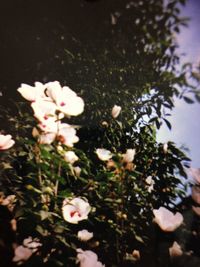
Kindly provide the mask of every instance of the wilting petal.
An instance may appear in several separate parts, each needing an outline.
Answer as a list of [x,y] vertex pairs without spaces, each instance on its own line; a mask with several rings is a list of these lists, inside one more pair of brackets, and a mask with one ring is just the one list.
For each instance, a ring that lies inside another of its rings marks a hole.
[[63,202],[63,206],[62,210],[63,216],[66,221],[70,223],[77,224],[79,221],[84,220],[88,218],[88,215],[91,209],[91,208],[88,202],[80,198],[75,198],[71,200],[69,199],[65,199]]
[[99,159],[103,161],[106,161],[112,158],[112,153],[110,151],[103,148],[98,148],[97,150],[96,148],[96,153]]
[[85,229],[77,232],[79,233],[77,235],[79,240],[83,241],[87,241],[91,239],[93,237],[93,233],[88,231],[88,230]]
[[179,245],[175,240],[172,246],[172,247],[169,248],[169,253],[171,258],[182,256],[183,252],[180,245]]
[[159,226],[163,231],[167,232],[171,232],[175,230],[181,225],[183,221],[183,217],[181,213],[177,212],[175,215],[170,211],[164,207],[160,207],[159,209],[154,209],[153,212],[155,217],[154,220]]
[[12,141],[12,136],[10,135],[6,135],[0,134],[0,150],[5,150],[10,148],[14,145],[15,141],[13,139]]
[[117,118],[119,115],[121,111],[121,107],[116,105],[114,105],[113,109],[112,107],[112,112],[111,113],[113,118]]
[[98,260],[97,254],[89,250],[84,251],[81,249],[77,249],[77,263],[80,263],[80,267],[105,267],[105,265],[104,265],[100,262]]

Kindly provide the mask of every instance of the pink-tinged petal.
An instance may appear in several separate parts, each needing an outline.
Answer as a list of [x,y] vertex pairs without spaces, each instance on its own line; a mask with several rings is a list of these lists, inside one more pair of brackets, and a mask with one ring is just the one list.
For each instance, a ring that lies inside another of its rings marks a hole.
[[5,150],[10,148],[16,143],[14,142],[16,141],[12,140],[12,136],[10,135],[4,135],[0,134],[0,150]]
[[183,218],[182,214],[178,212],[175,214],[174,214],[170,211],[164,207],[160,207],[160,208],[156,210],[155,208],[153,211],[153,213],[155,217],[154,219],[155,223],[157,223],[161,229],[162,230],[166,232],[172,232],[178,228],[183,222]]
[[33,252],[32,251],[32,250],[23,246],[18,246],[15,250],[15,256],[13,258],[13,262],[17,262],[26,261],[30,258]]
[[97,254],[92,251],[88,250],[84,251],[82,249],[78,249],[76,250],[77,252],[77,261],[75,262],[80,263],[80,267],[105,267],[105,265],[103,265],[99,260],[98,262],[98,258]]
[[121,111],[121,107],[117,105],[114,105],[113,109],[112,107],[112,110],[111,114],[113,118],[117,118],[119,115]]

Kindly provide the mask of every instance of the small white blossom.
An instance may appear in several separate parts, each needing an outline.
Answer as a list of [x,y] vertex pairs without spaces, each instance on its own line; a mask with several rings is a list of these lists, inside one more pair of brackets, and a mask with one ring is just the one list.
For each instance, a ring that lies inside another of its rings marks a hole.
[[6,135],[0,134],[0,150],[5,150],[10,148],[14,145],[15,141],[13,140],[11,135]]
[[113,118],[117,118],[119,115],[121,111],[121,107],[117,105],[114,105],[113,109],[112,107],[112,110],[111,114]]
[[79,233],[77,235],[79,240],[83,241],[87,241],[91,239],[92,237],[93,239],[93,233],[88,231],[88,230],[85,229],[77,232]]
[[65,161],[72,164],[78,160],[79,159],[76,154],[72,151],[68,151],[64,153],[64,157]]
[[81,249],[77,249],[77,263],[80,263],[80,267],[105,267],[105,265],[104,265],[99,261],[98,260],[97,254],[89,250],[84,251]]
[[107,161],[112,158],[112,153],[110,151],[103,148],[98,148],[97,150],[96,148],[96,153],[99,159],[103,161]]
[[123,161],[127,163],[129,163],[133,161],[135,156],[136,150],[134,149],[127,149],[126,153],[124,154],[123,155]]
[[76,224],[80,221],[84,220],[88,218],[88,215],[91,209],[91,207],[88,202],[80,198],[68,199],[68,198],[63,201],[62,213],[64,218],[67,222],[74,224]]
[[162,230],[166,232],[172,232],[178,228],[182,223],[183,222],[183,218],[182,214],[178,212],[175,214],[174,214],[170,211],[164,207],[160,207],[159,209],[154,209],[153,212],[155,217],[154,220],[159,226],[161,229]]

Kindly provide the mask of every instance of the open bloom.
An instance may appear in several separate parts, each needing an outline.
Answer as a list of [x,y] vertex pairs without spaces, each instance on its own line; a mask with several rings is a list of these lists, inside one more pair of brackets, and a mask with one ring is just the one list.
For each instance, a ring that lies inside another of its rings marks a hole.
[[65,161],[72,164],[79,159],[76,154],[72,151],[67,151],[66,153],[65,151],[64,157]]
[[46,121],[49,117],[53,117],[55,121],[56,119],[57,121],[57,117],[55,113],[56,111],[57,106],[53,102],[49,101],[45,101],[40,99],[32,103],[31,106],[34,112],[34,116],[41,122]]
[[77,235],[79,240],[83,241],[87,241],[91,239],[93,237],[93,233],[88,231],[88,230],[85,229],[77,232],[79,233]]
[[113,118],[117,118],[119,115],[121,111],[121,107],[117,105],[114,105],[113,109],[112,107],[112,112],[111,113]]
[[68,199],[68,198],[64,200],[62,210],[63,216],[66,221],[70,223],[76,224],[80,221],[84,220],[88,218],[88,215],[91,209],[91,207],[88,202],[82,199],[77,197],[78,198],[70,199],[72,200]]
[[103,161],[106,161],[112,158],[112,153],[110,151],[103,148],[98,148],[97,150],[96,148],[96,153],[99,159]]
[[46,84],[47,89],[47,93],[50,98],[56,103],[57,107],[58,110],[66,115],[71,116],[76,116],[82,113],[84,109],[84,103],[83,99],[77,96],[77,94],[68,87],[67,86],[61,87],[60,83],[56,81],[54,82],[50,82]]
[[182,214],[178,212],[175,214],[174,214],[170,211],[164,207],[160,207],[159,209],[154,209],[153,212],[155,217],[154,220],[159,226],[163,231],[168,232],[172,232],[178,228],[182,223],[183,222],[183,218]]
[[129,163],[133,161],[134,160],[135,152],[136,152],[135,149],[127,149],[126,153],[124,154],[123,155],[123,161],[127,163]]
[[10,135],[6,135],[0,134],[0,150],[5,150],[10,148],[14,145],[15,141],[13,139],[12,141],[12,136]]
[[105,265],[103,265],[99,260],[98,262],[98,258],[96,254],[96,253],[93,252],[89,250],[84,251],[81,249],[77,249],[77,263],[80,263],[80,267],[105,267]]
[[21,87],[16,90],[27,100],[33,102],[37,100],[38,99],[43,98],[47,98],[44,92],[45,90],[45,85],[39,82],[35,82],[35,86],[31,86],[26,84],[21,84]]
[[172,247],[169,248],[169,253],[171,258],[182,256],[183,252],[179,244],[178,244],[175,240],[172,246]]

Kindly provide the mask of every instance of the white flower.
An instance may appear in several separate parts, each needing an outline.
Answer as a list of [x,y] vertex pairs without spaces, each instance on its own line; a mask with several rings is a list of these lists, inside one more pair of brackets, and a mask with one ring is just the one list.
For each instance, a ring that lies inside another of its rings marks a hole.
[[79,177],[81,172],[81,168],[78,166],[74,167],[73,169],[75,173],[75,175]]
[[33,102],[37,100],[38,99],[42,98],[46,98],[44,91],[45,91],[45,85],[39,82],[35,82],[35,87],[27,85],[28,84],[21,84],[21,87],[16,90],[27,100]]
[[171,232],[175,230],[181,225],[183,221],[183,217],[181,213],[177,212],[175,215],[170,211],[164,207],[160,207],[159,209],[154,209],[153,212],[155,217],[154,220],[159,226],[163,231],[167,232]]
[[57,116],[55,114],[57,106],[56,107],[55,103],[49,101],[37,100],[31,104],[31,106],[34,112],[34,116],[41,122],[45,121],[50,117],[54,118],[55,122],[57,120]]
[[80,239],[82,241],[87,241],[91,239],[92,237],[93,239],[93,233],[88,231],[88,230],[85,229],[77,232],[79,233],[77,235],[79,240]]
[[46,120],[44,120],[38,124],[39,128],[43,131],[47,133],[47,132],[56,133],[58,132],[59,125],[59,121],[55,121],[55,118],[53,117],[47,117]]
[[72,164],[79,159],[76,154],[72,151],[68,151],[64,153],[64,157],[65,161]]
[[98,261],[98,257],[97,257],[96,253],[93,252],[89,250],[84,251],[81,249],[77,249],[77,263],[80,263],[80,267],[104,267],[106,266],[102,264],[102,263]]
[[127,163],[129,163],[133,161],[134,159],[134,158],[136,151],[135,149],[127,149],[126,153],[124,154],[123,155],[123,161]]
[[196,186],[193,186],[192,189],[192,198],[196,203],[200,205],[200,187]]
[[76,116],[82,113],[84,109],[84,103],[83,99],[77,96],[77,94],[68,87],[67,86],[61,87],[59,83],[60,82],[51,82],[47,84],[46,83],[47,89],[47,93],[55,102],[57,106],[57,109],[66,115],[71,116]]
[[154,188],[155,181],[153,180],[152,176],[148,176],[145,181],[146,181],[147,185],[148,183],[148,188],[147,190],[150,194]]
[[63,216],[66,221],[70,223],[76,224],[80,221],[84,220],[88,218],[88,215],[91,209],[91,207],[88,202],[80,198],[75,198],[71,200],[67,198],[63,201],[63,205],[62,210]]
[[21,245],[17,247],[14,252],[15,254],[15,255],[12,260],[15,262],[19,262],[28,260],[31,256],[33,253],[33,251],[32,250]]
[[117,118],[119,115],[121,111],[121,107],[116,105],[114,105],[113,109],[112,107],[112,112],[111,113],[113,118]]
[[10,148],[14,145],[15,141],[13,139],[12,141],[12,136],[10,135],[6,135],[0,134],[0,150],[5,150]]
[[169,144],[165,143],[163,145],[163,150],[165,154],[168,152],[168,145]]
[[178,244],[175,240],[172,246],[172,247],[169,248],[169,253],[171,258],[182,256],[183,252],[179,244]]
[[59,125],[58,136],[59,141],[69,147],[73,147],[74,143],[77,143],[79,140],[78,136],[76,136],[76,130],[70,125],[66,123],[63,123]]
[[106,161],[112,158],[112,153],[110,151],[103,148],[98,148],[97,150],[96,148],[96,153],[99,159],[103,161]]

